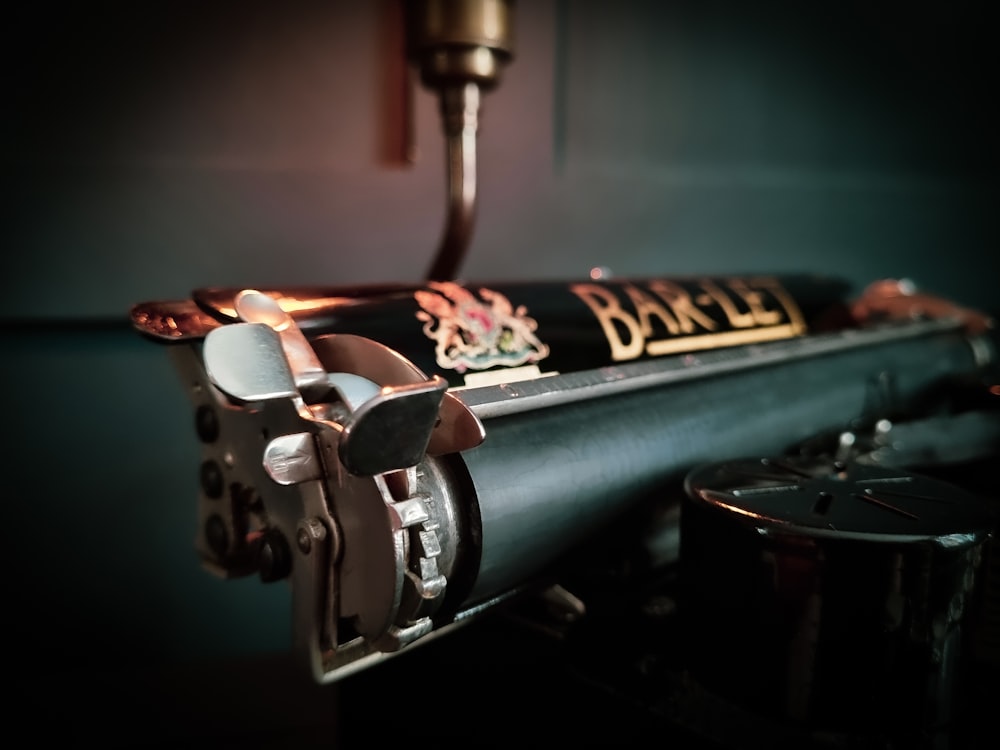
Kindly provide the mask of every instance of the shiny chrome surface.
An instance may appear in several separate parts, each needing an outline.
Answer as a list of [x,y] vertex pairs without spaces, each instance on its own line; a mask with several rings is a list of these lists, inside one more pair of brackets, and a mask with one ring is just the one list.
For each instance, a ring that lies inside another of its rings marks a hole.
[[240,319],[248,323],[256,323],[265,324],[278,333],[285,358],[292,373],[295,385],[307,398],[309,393],[318,389],[325,389],[327,382],[327,373],[304,335],[290,314],[283,309],[273,298],[255,290],[242,290],[234,299],[235,310]]
[[249,402],[297,397],[299,392],[291,369],[285,355],[278,333],[265,324],[248,323],[226,326],[210,331],[204,342],[203,353],[207,377],[215,387],[236,401]]
[[[371,421],[358,421],[348,407],[337,409],[335,403],[306,406],[296,393],[290,397],[239,386],[240,394],[256,399],[239,406],[210,379],[197,347],[183,346],[169,349],[198,414],[209,414],[214,430],[203,432],[203,462],[221,472],[223,493],[204,490],[198,506],[203,532],[197,544],[207,567],[223,576],[243,576],[256,572],[256,540],[265,533],[286,540],[292,556],[289,575],[292,587],[295,647],[318,682],[330,680],[335,669],[338,677],[397,649],[434,629],[430,617],[444,601],[450,575],[462,553],[457,543],[469,535],[467,513],[456,507],[450,470],[418,451],[418,464],[398,471],[384,465],[394,455],[392,434],[376,447],[365,439],[345,450],[343,436]],[[224,329],[270,331],[264,324],[234,324]],[[407,387],[387,390],[390,399],[409,399]],[[375,475],[352,475],[348,468],[387,469]],[[275,336],[269,337],[268,354],[281,349]],[[328,397],[336,403],[339,391],[330,387]],[[385,404],[381,388],[373,402]]]
[[[427,382],[427,376],[398,353],[369,339],[349,334],[332,334],[317,338],[312,343],[312,347],[325,369],[332,373],[352,373],[375,383],[385,385],[401,385]],[[445,393],[442,398],[437,422],[430,437],[427,448],[428,455],[439,455],[462,451],[479,445],[485,437],[484,425],[465,403],[452,393]]]

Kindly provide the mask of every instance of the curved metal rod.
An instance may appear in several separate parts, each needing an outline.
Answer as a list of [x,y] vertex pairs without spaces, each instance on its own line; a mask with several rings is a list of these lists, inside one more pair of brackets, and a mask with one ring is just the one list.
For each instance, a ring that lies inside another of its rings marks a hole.
[[428,281],[444,281],[454,279],[463,260],[472,237],[476,210],[476,142],[480,101],[480,87],[473,82],[443,89],[441,93],[441,108],[447,148],[448,212],[443,236],[437,254],[428,274]]

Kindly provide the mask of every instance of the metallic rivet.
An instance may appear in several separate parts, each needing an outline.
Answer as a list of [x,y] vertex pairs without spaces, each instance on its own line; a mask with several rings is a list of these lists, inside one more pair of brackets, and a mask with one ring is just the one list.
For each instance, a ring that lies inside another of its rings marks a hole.
[[323,521],[316,517],[311,517],[301,522],[296,535],[296,541],[299,548],[303,554],[307,554],[311,551],[313,542],[322,542],[326,540],[328,532],[327,528]]
[[303,528],[300,528],[297,533],[297,543],[300,550],[303,554],[308,554],[311,550],[312,543],[311,541],[311,537],[307,529]]

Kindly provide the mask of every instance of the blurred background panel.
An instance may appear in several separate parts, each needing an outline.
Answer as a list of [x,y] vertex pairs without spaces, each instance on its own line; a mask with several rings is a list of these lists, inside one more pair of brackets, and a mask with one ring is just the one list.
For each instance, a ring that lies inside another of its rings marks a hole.
[[[982,2],[844,2],[830,6],[785,2],[604,2],[537,0],[517,4],[514,61],[505,68],[500,88],[486,96],[481,121],[479,223],[463,274],[469,278],[575,277],[600,264],[621,275],[792,269],[843,273],[859,284],[878,276],[907,276],[932,289],[978,305],[992,304],[992,280],[979,269],[997,254],[995,77]],[[20,4],[4,23],[4,99],[0,152],[4,163],[7,263],[0,314],[7,318],[115,317],[136,300],[184,296],[195,286],[357,282],[420,279],[437,245],[444,219],[444,157],[436,96],[417,89],[412,112],[416,163],[406,164],[386,146],[404,128],[398,117],[398,41],[391,2],[214,2]]]
[[[162,348],[140,339],[125,323],[133,302],[187,296],[194,287],[417,281],[436,251],[445,212],[444,151],[435,95],[417,88],[413,101],[414,163],[401,158],[399,7],[388,1],[309,1],[17,3],[5,9],[0,42],[3,273],[0,312],[7,352],[0,376],[13,417],[4,490],[10,546],[5,632],[24,680],[52,710],[78,691],[81,673],[138,712],[132,679],[207,661],[245,665],[248,658],[284,653],[289,644],[289,595],[283,584],[218,581],[200,569],[193,550],[198,453],[192,415]],[[859,288],[876,278],[905,276],[933,292],[997,313],[997,60],[983,2],[796,2],[522,0],[516,8],[515,55],[498,89],[485,96],[480,133],[480,198],[477,228],[462,275],[472,280],[578,278],[600,265],[619,275],[809,271],[843,275]],[[272,708],[281,688],[239,668],[215,674],[216,684],[179,677],[196,702],[213,690],[239,692],[240,713],[262,701],[275,721],[299,721]]]

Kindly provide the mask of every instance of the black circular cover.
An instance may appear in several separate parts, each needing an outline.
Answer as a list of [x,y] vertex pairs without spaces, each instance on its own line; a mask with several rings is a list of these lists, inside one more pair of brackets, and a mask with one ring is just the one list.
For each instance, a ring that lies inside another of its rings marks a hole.
[[904,471],[813,457],[779,458],[745,459],[712,464],[693,470],[686,479],[686,491],[693,500],[746,519],[763,533],[781,531],[815,537],[833,536],[842,539],[901,541],[931,538],[948,547],[981,542],[993,527],[993,513],[985,500],[948,483]]

